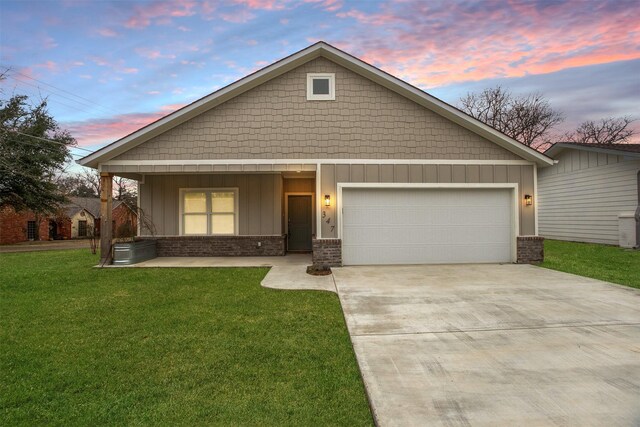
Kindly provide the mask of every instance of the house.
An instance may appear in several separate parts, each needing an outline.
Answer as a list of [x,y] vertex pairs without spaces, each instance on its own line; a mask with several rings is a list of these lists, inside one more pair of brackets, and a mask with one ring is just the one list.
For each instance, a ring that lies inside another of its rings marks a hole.
[[[112,175],[138,180],[139,205],[154,224],[159,256],[218,256],[263,255],[280,256],[290,252],[312,252],[315,265],[501,262],[540,260],[542,248],[537,232],[536,171],[554,164],[549,157],[521,144],[425,92],[324,42],[318,42],[196,101],[79,160],[79,164],[100,170],[105,212],[109,211]],[[102,257],[109,257],[111,230],[102,229]],[[150,237],[149,229],[141,229],[140,237]]]
[[[129,228],[135,235],[137,232],[137,212],[129,206],[124,201],[114,200],[112,210],[112,228],[115,237],[120,237],[119,234],[127,233]],[[82,197],[71,197],[69,207],[81,207],[91,214],[93,221],[89,221],[88,225],[90,225],[98,236],[100,235],[101,221],[100,202],[100,198]],[[78,228],[82,225],[79,223]]]
[[544,153],[558,161],[556,165],[540,170],[539,175],[539,231],[542,236],[553,239],[619,245],[631,247],[640,244],[640,148],[640,144],[617,144],[611,145],[570,143],[564,142],[555,144]]
[[[26,241],[41,240],[56,240],[85,238],[90,237],[94,231],[97,237],[100,233],[100,198],[91,198],[71,197],[69,202],[61,207],[56,214],[39,216],[30,211],[16,211],[11,205],[0,209],[0,244],[12,244]],[[134,234],[137,229],[137,212],[122,201],[113,201],[112,230],[120,230],[120,234],[124,234],[130,229]]]
[[31,211],[17,211],[11,206],[5,206],[0,209],[0,244],[12,244],[26,241],[41,240],[50,240],[62,238],[60,233],[65,233],[69,228],[70,223],[62,213],[55,215],[37,215]]
[[[67,233],[63,238],[69,238],[73,239],[90,237],[95,230],[95,221],[96,223],[94,212],[78,203],[78,199],[84,199],[82,198],[71,198],[71,202],[63,207],[67,219],[68,217],[70,224]],[[98,207],[100,203],[98,198]]]

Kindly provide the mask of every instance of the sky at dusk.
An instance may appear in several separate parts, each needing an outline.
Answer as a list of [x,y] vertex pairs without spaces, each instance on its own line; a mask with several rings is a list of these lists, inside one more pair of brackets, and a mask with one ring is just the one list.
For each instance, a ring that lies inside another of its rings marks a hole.
[[162,116],[279,59],[322,39],[454,105],[464,94],[500,84],[516,93],[541,92],[567,116],[558,133],[573,129],[580,122],[610,116],[632,116],[640,119],[640,1],[458,1],[440,0],[366,1],[316,0],[294,1],[262,0],[206,1],[185,0],[165,1],[0,1],[0,65],[11,70],[2,85],[5,96],[20,92],[35,97],[48,97],[50,110],[63,127],[70,129],[82,147],[94,149],[113,141]]

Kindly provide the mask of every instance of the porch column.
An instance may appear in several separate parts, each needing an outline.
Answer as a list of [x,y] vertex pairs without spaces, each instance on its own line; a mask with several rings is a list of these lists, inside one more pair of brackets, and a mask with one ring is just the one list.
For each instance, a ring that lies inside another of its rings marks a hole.
[[100,176],[101,186],[100,203],[100,224],[101,228],[100,233],[100,244],[101,264],[109,264],[111,261],[111,248],[113,235],[112,224],[112,174],[108,173],[101,173]]

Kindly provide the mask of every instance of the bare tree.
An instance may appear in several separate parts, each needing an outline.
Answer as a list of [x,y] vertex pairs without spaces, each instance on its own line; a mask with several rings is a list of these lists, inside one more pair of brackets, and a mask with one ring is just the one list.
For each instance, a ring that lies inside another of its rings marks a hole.
[[137,203],[137,194],[136,190],[135,181],[126,178],[120,177],[113,177],[113,186],[114,196],[116,200],[122,201],[126,203],[130,206],[135,206]]
[[565,119],[561,112],[554,110],[542,94],[538,93],[517,96],[500,86],[493,88],[488,88],[479,93],[469,93],[460,100],[460,108],[466,113],[514,139],[534,149],[550,142],[552,129]]
[[566,134],[566,140],[573,142],[599,144],[608,144],[624,143],[628,142],[636,131],[628,126],[636,120],[629,117],[621,117],[619,118],[609,117],[601,119],[599,122],[591,121],[586,121],[580,124],[578,128],[572,133]]
[[77,176],[81,183],[81,184],[87,191],[91,193],[90,195],[86,195],[85,197],[100,197],[101,187],[100,173],[96,170],[92,169],[84,168]]

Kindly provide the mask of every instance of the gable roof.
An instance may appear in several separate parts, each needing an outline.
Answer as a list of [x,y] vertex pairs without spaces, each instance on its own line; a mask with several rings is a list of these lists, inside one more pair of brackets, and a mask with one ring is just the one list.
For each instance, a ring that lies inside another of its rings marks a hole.
[[640,144],[628,144],[624,143],[618,144],[600,144],[571,142],[557,142],[545,151],[545,154],[551,157],[556,156],[566,149],[575,149],[585,151],[599,152],[604,154],[621,155],[640,158]]
[[553,165],[553,160],[541,153],[511,138],[454,107],[414,86],[324,42],[320,41],[249,75],[161,118],[77,161],[80,165],[95,168],[100,164],[217,106],[230,99],[321,56],[326,58],[409,99],[529,161],[535,162],[541,166]]
[[[100,218],[101,215],[100,208],[101,203],[99,198],[91,197],[70,197],[70,203],[64,206],[65,213],[69,217],[71,217],[81,210],[85,210],[95,218]],[[117,200],[113,200],[112,205],[112,210],[114,210],[123,203],[129,210],[135,213],[124,201]]]
[[63,206],[63,209],[67,217],[71,217],[83,210],[87,212],[95,218],[100,217],[100,199],[96,198],[78,197],[70,197],[68,203]]

